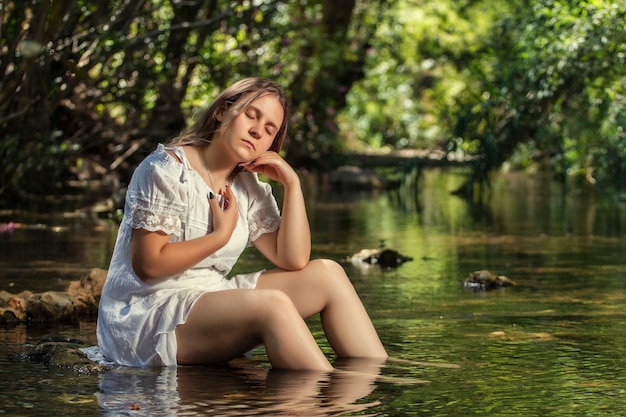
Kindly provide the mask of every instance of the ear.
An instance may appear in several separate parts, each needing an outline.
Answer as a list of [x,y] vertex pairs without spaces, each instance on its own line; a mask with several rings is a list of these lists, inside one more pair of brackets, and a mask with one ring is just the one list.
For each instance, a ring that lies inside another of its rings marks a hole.
[[215,114],[215,119],[220,122],[224,121],[223,120],[224,114],[226,112],[227,108],[226,104],[224,103],[222,103],[222,104],[217,110]]

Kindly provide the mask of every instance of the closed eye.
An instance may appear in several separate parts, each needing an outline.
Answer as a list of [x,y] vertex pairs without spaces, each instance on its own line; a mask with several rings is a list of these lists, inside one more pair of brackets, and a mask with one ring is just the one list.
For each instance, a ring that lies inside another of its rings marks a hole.
[[[251,105],[246,109],[245,113],[248,118],[252,120],[256,120],[263,117],[263,115],[259,109]],[[273,121],[269,121],[265,126],[265,130],[267,134],[273,136],[277,133],[278,129],[277,125]]]

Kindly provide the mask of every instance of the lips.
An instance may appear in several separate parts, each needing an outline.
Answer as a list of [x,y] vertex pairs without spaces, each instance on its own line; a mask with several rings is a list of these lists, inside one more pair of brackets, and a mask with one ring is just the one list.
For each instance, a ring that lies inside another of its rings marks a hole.
[[252,150],[255,150],[255,146],[253,142],[249,141],[250,140],[243,139],[243,141],[246,145],[248,147]]

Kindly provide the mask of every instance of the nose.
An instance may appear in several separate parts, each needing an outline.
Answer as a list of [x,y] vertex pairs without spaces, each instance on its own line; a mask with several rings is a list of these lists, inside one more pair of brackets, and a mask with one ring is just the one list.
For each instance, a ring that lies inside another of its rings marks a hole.
[[250,129],[250,133],[255,139],[259,139],[261,135],[260,134],[260,130],[259,126],[255,124]]

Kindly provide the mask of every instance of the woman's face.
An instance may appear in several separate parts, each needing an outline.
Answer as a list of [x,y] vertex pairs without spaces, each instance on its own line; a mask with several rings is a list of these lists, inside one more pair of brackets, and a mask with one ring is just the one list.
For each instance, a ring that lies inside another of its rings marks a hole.
[[284,116],[284,110],[278,98],[272,94],[265,94],[255,100],[238,114],[230,107],[224,114],[224,121],[232,120],[223,134],[223,139],[225,139],[238,162],[246,162],[254,159],[268,150],[272,144],[282,124]]

